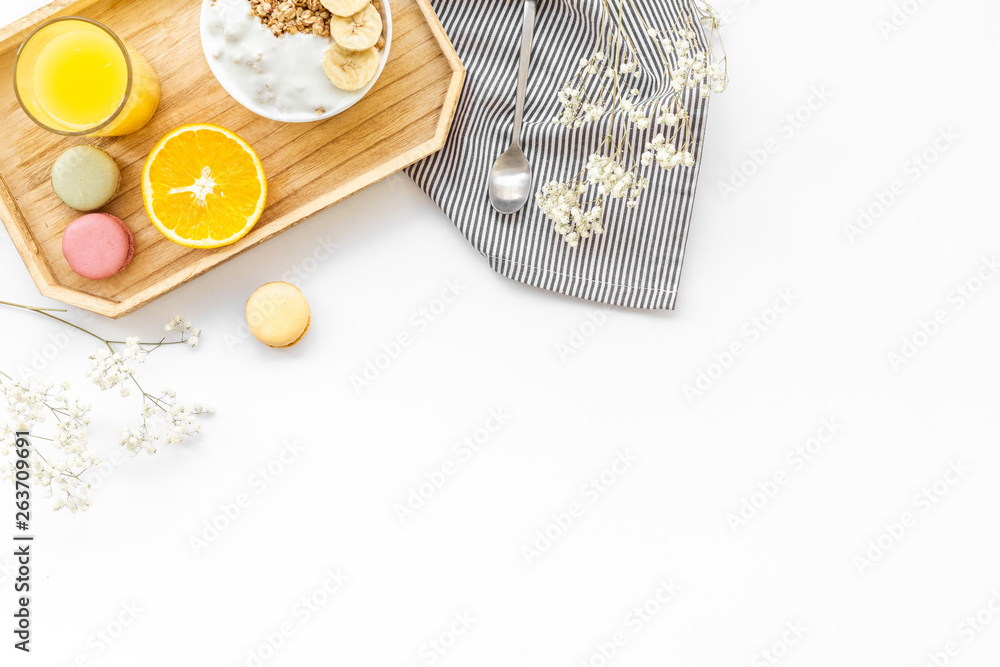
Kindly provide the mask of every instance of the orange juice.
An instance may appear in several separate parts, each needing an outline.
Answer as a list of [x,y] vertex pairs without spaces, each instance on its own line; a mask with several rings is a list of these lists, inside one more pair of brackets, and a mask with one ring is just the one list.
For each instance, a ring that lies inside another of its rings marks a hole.
[[34,121],[52,131],[63,134],[120,135],[136,131],[149,121],[159,103],[159,82],[153,69],[145,59],[121,41],[108,28],[90,20],[71,17],[45,23],[27,38],[19,51],[15,69],[16,90],[23,109]]
[[39,104],[55,119],[67,126],[82,129],[98,125],[114,115],[125,96],[128,83],[128,71],[125,55],[109,36],[90,29],[76,28],[54,37],[39,51],[34,69],[34,85]]

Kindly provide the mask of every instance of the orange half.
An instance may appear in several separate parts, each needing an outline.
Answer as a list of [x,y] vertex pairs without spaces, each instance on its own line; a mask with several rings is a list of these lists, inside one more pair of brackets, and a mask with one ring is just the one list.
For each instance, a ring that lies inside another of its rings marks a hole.
[[143,171],[142,188],[144,203],[151,221],[168,239],[186,247],[207,249],[231,245],[250,232],[261,216],[266,201],[267,185],[260,159],[248,143],[233,132],[211,124],[182,126],[163,137],[147,158]]

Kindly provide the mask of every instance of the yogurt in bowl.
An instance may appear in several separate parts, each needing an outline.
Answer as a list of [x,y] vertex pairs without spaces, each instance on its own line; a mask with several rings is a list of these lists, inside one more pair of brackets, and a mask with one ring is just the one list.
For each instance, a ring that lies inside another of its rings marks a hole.
[[[364,97],[376,83],[387,62],[392,36],[392,24],[389,0],[380,0],[380,10],[383,27],[379,64],[375,75],[367,85],[355,92],[338,89],[324,73],[323,63],[326,52],[334,42],[332,38],[304,32],[276,36],[253,11],[250,0],[203,0],[201,16],[201,36],[203,49],[213,74],[229,94],[244,107],[261,116],[281,122],[311,122],[332,117],[351,107]],[[287,5],[293,0],[274,0],[265,7]]]

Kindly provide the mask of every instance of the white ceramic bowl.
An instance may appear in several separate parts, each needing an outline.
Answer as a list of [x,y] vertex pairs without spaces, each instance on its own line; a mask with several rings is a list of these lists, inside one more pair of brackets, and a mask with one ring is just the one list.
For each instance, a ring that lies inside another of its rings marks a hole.
[[227,92],[240,104],[258,115],[277,121],[295,123],[323,120],[341,113],[361,100],[376,83],[388,59],[392,37],[392,21],[389,0],[382,0],[383,34],[385,41],[378,70],[373,80],[361,90],[349,92],[335,88],[323,72],[322,57],[332,40],[303,34],[276,37],[251,14],[249,0],[203,0],[201,16],[201,39],[206,58],[215,77]]

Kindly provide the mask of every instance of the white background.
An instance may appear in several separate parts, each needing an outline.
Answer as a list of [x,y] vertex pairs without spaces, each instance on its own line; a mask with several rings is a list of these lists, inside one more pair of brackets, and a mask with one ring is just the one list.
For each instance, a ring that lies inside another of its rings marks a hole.
[[[141,371],[151,385],[173,385],[182,399],[215,404],[203,436],[121,464],[95,491],[91,512],[36,515],[34,654],[15,654],[5,627],[2,664],[244,665],[285,622],[293,632],[276,653],[264,647],[265,665],[593,665],[927,665],[1000,665],[997,384],[1000,277],[977,284],[975,276],[1000,250],[996,211],[996,2],[849,0],[835,4],[784,0],[718,0],[733,19],[726,33],[733,79],[731,90],[715,99],[678,309],[675,313],[614,311],[518,285],[496,276],[438,210],[403,176],[395,176],[118,322],[69,313],[109,337],[157,336],[164,322],[180,313],[205,330],[200,347],[159,350]],[[243,303],[256,286],[304,267],[312,271],[294,278],[313,304],[313,327],[300,346],[275,352],[241,336]],[[99,394],[83,378],[91,343],[77,336],[43,369],[45,377],[70,380],[96,404],[92,446],[110,458],[121,427],[137,422],[137,402]],[[29,313],[3,310],[1,366],[28,364],[61,327]],[[0,299],[44,305],[7,236],[0,237]],[[401,524],[395,507],[448,460],[457,469],[409,520]],[[350,381],[402,332],[413,341],[359,394]],[[197,554],[190,540],[243,492],[253,502]],[[844,229],[898,179],[901,195],[852,243]],[[286,440],[304,449],[261,494],[250,478],[279,455]],[[492,409],[506,421],[468,461],[453,448],[485,424]],[[611,465],[620,451],[636,459],[596,500],[587,482]],[[836,422],[836,434],[804,465],[794,452],[818,433],[824,420]],[[460,296],[425,328],[416,323],[452,281],[461,285]],[[530,564],[523,551],[547,526],[556,540]],[[968,470],[938,485],[934,503],[919,498],[954,465]],[[329,570],[349,577],[337,593],[319,593]],[[575,502],[582,511],[565,530],[548,526]],[[921,346],[911,360],[893,365],[905,337]],[[795,303],[775,319],[769,310],[783,289]],[[746,524],[732,525],[745,499],[759,505]],[[14,607],[8,574],[3,575],[3,622]],[[919,332],[938,310],[947,318],[932,337]],[[663,580],[681,588],[668,602],[654,600]],[[907,8],[889,35],[878,24],[893,17],[894,3]],[[314,595],[326,603],[304,616],[299,600]],[[325,262],[309,260],[324,244],[337,246]],[[0,20],[28,9],[4,1]],[[687,399],[702,371],[704,394]],[[620,631],[613,657],[600,655]],[[971,279],[972,299],[955,291]],[[632,610],[649,602],[645,622]],[[915,157],[935,161],[914,171]],[[734,342],[743,354],[725,358]]]

